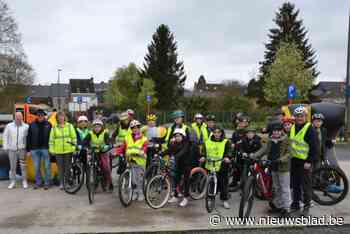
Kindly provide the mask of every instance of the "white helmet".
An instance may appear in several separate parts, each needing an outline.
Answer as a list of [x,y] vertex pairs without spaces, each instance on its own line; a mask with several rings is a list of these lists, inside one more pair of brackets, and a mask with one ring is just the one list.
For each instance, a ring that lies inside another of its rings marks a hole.
[[196,114],[195,114],[194,118],[197,119],[203,119],[204,117],[202,114],[198,113]]
[[296,115],[305,115],[307,114],[307,110],[304,106],[300,106],[296,108],[293,113],[294,117]]
[[122,112],[119,116],[119,118],[121,121],[129,119],[127,118],[129,117],[127,112]]
[[134,115],[136,113],[131,109],[129,109],[125,111],[128,113],[126,114],[130,115]]
[[88,118],[86,116],[82,115],[83,116],[79,116],[77,122],[80,122],[84,121],[88,122]]
[[185,138],[186,134],[185,130],[181,129],[183,128],[176,128],[173,133],[173,135],[180,134],[184,136]]
[[130,122],[130,128],[132,128],[136,126],[141,126],[141,124],[138,120],[134,120]]
[[94,120],[92,124],[93,126],[98,125],[104,126],[104,124],[102,120],[98,119],[97,119],[95,120]]

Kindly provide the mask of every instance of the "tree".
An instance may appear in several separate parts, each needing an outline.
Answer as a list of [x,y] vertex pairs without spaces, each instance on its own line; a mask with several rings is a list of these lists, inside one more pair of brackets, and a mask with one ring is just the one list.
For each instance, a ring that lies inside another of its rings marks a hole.
[[114,74],[113,78],[109,82],[108,89],[106,95],[106,99],[108,104],[112,106],[116,106],[121,109],[130,108],[137,108],[137,101],[138,95],[141,89],[142,79],[138,70],[134,63],[130,63],[127,67],[122,67],[117,69]]
[[154,86],[155,88],[154,82],[150,79],[144,78],[142,82],[142,84],[140,92],[138,95],[137,100],[138,107],[141,109],[147,107],[148,103],[147,102],[147,96],[151,96],[151,101],[150,105],[153,106],[155,106],[158,102],[158,100],[155,94]]
[[265,95],[265,99],[269,102],[274,104],[279,105],[283,104],[287,102],[288,86],[292,84],[296,85],[297,93],[297,98],[300,100],[307,100],[308,98],[309,91],[312,87],[315,78],[314,77],[311,70],[306,68],[303,60],[303,56],[301,51],[297,47],[294,43],[282,43],[277,51],[275,60],[268,70],[263,91]]
[[193,96],[189,97],[183,97],[181,100],[181,108],[187,112],[196,112],[207,113],[209,110],[210,105],[213,100],[211,98],[198,96]]
[[183,62],[178,61],[177,44],[172,33],[167,25],[161,24],[152,37],[153,39],[151,43],[148,47],[148,53],[145,57],[145,61],[142,73],[143,77],[151,78],[154,82],[155,86],[156,96],[158,99],[158,108],[168,110],[178,105],[179,97],[183,96],[184,88],[186,77]]
[[264,57],[264,61],[260,62],[260,70],[259,79],[256,81],[251,83],[249,89],[256,92],[254,96],[258,98],[260,103],[265,103],[263,88],[265,84],[265,80],[270,66],[274,63],[276,56],[276,52],[282,42],[293,43],[296,45],[297,49],[301,51],[301,55],[304,67],[310,70],[314,79],[319,75],[319,73],[316,68],[317,62],[315,59],[315,52],[313,49],[306,36],[307,35],[307,31],[303,25],[303,21],[298,18],[299,10],[295,10],[295,5],[289,2],[285,2],[276,14],[274,21],[276,23],[277,27],[270,29],[268,34],[269,42],[265,45],[266,49]]
[[34,71],[27,61],[27,58],[24,52],[21,40],[21,36],[18,30],[18,26],[10,11],[9,7],[4,1],[0,0],[0,96],[2,101],[0,105],[0,109],[3,111],[13,111],[13,104],[17,101],[24,102],[24,95],[28,95],[28,87],[33,83],[35,75]]

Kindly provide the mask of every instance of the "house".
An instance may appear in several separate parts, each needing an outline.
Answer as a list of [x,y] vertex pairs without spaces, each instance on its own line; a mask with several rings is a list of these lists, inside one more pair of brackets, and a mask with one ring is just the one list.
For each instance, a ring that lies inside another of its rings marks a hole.
[[47,85],[35,85],[31,86],[31,95],[33,103],[43,103],[51,106],[56,109],[67,109],[70,96],[70,88],[68,84],[63,84],[53,83],[55,84]]
[[96,106],[98,105],[97,96],[95,92],[95,88],[93,80],[93,78],[89,78],[91,79],[70,79],[70,98],[69,106],[68,108],[70,112],[84,112],[88,111],[91,107]]
[[345,102],[346,83],[341,81],[321,81],[311,93],[311,94],[315,94],[320,98],[322,102],[327,102],[340,104],[344,104]]
[[207,83],[203,75],[201,75],[198,80],[199,81],[194,83],[193,95],[195,96],[199,96],[214,97],[219,96],[224,85],[220,83]]

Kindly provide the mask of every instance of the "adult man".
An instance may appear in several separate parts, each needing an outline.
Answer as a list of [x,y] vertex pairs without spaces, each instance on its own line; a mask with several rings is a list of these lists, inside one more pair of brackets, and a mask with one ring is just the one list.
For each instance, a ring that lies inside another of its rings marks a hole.
[[39,109],[36,114],[37,114],[37,119],[30,126],[28,131],[27,142],[27,155],[29,156],[31,155],[33,160],[35,172],[35,182],[34,189],[38,189],[42,185],[42,181],[41,170],[40,170],[42,160],[44,163],[45,170],[44,183],[44,189],[47,190],[50,185],[51,169],[50,156],[48,151],[49,147],[49,140],[51,128],[51,124],[45,118],[46,114],[43,109]]
[[216,119],[215,115],[210,114],[206,116],[206,123],[207,125],[203,132],[203,139],[204,143],[211,137],[213,130],[216,125]]
[[21,161],[20,162],[22,177],[23,178],[22,183],[24,189],[28,188],[26,168],[26,156],[25,152],[26,144],[26,139],[28,131],[28,125],[23,122],[23,116],[21,112],[16,112],[15,117],[15,121],[7,125],[4,131],[3,136],[3,149],[7,151],[9,156],[10,166],[10,179],[11,181],[7,189],[13,189],[16,185],[16,176],[17,160]]
[[206,125],[204,122],[204,116],[202,114],[198,113],[194,116],[195,123],[194,121],[191,126],[195,133],[196,134],[197,144],[202,145],[204,142],[204,137],[203,132],[205,131]]
[[311,175],[312,163],[314,162],[317,152],[317,146],[315,130],[312,128],[311,123],[307,122],[307,109],[302,106],[295,108],[293,115],[295,116],[295,123],[292,127],[290,133],[290,139],[291,143],[290,152],[292,158],[291,161],[291,182],[293,193],[291,208],[291,213],[299,212],[300,208],[300,204],[302,193],[303,195],[303,204],[304,202],[303,214],[308,215],[311,204],[312,194],[312,182]]

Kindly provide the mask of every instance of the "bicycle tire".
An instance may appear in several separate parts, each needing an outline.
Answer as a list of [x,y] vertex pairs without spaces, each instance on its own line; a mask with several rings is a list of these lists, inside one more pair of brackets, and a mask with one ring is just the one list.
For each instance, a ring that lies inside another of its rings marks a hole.
[[146,187],[148,183],[148,181],[158,174],[158,172],[159,166],[155,165],[150,165],[146,170],[144,175],[143,184],[143,191],[145,196],[146,194]]
[[[118,192],[120,201],[124,207],[127,207],[132,203],[133,189],[131,185],[129,188],[130,180],[132,180],[131,170],[129,169],[128,169],[124,171],[119,178],[118,185]],[[124,188],[127,192],[127,196],[125,198],[123,192]]]
[[261,183],[263,183],[262,179],[261,178],[260,180],[261,176],[260,174],[257,174],[257,177],[255,181],[256,185],[255,183],[255,188],[254,192],[255,197],[259,199],[260,200],[266,200],[262,191],[262,187]]
[[[342,169],[338,167],[327,166],[323,166],[315,170],[312,174],[312,178],[313,190],[312,199],[317,203],[321,205],[328,206],[334,205],[344,200],[348,193],[349,185],[349,183],[346,175]],[[329,201],[325,200],[322,199],[322,197],[317,195],[315,191],[321,191],[326,196],[331,197],[330,192],[326,191],[328,185],[327,181],[318,181],[319,177],[323,175],[327,175],[329,174],[334,174],[338,176],[342,179],[343,183],[343,190],[338,197]]]
[[207,171],[204,169],[200,167],[196,167],[191,170],[189,181],[189,189],[190,197],[194,200],[198,200],[203,199],[206,193],[207,179]]
[[[157,175],[151,179],[147,184],[145,194],[146,194],[145,199],[148,206],[154,209],[159,209],[165,206],[167,203],[170,197],[171,193],[171,183],[169,177],[161,175]],[[154,194],[160,193],[161,191],[165,191],[165,195],[163,199],[157,204],[154,202],[153,190],[154,187],[156,190]]]
[[215,208],[215,195],[210,195],[208,194],[212,194],[214,189],[215,183],[213,178],[209,178],[209,179],[206,192],[205,201],[205,206],[208,213],[211,213]]
[[70,182],[66,180],[69,178],[64,177],[63,183],[64,191],[69,194],[76,194],[81,188],[84,182],[85,173],[84,173],[83,169],[83,165],[80,163],[76,163],[71,166],[71,171],[73,174],[74,178],[73,180],[77,179],[78,180],[76,186],[72,188],[69,186],[67,185],[70,185]]
[[[254,176],[249,176],[246,181],[245,183],[240,202],[239,211],[239,217],[241,218],[250,216],[254,201],[254,194],[255,180]],[[245,210],[246,207],[246,212]]]
[[93,165],[89,165],[87,168],[86,173],[86,185],[88,192],[88,194],[89,204],[93,204],[95,199],[94,198],[96,187],[96,171]]

